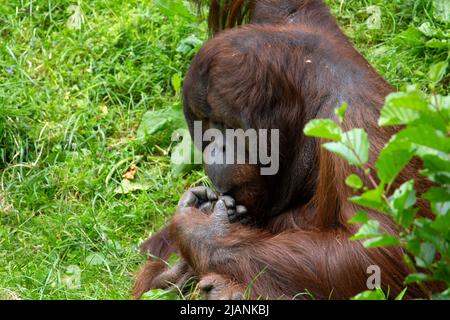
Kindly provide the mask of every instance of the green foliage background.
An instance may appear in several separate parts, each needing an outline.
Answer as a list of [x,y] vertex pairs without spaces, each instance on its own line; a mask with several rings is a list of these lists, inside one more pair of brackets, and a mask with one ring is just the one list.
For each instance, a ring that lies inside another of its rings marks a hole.
[[[166,1],[119,0],[13,0],[0,3],[0,299],[128,299],[133,273],[144,260],[138,253],[138,244],[153,231],[159,228],[173,212],[179,195],[190,186],[207,182],[202,171],[192,171],[187,175],[176,175],[170,163],[170,154],[173,147],[169,137],[179,121],[168,110],[179,108],[181,80],[195,51],[206,38],[206,25],[187,10],[165,6]],[[364,55],[395,86],[413,83],[423,90],[428,90],[427,72],[433,63],[448,59],[449,50],[448,7],[445,0],[361,0],[339,1],[328,0],[329,5],[345,32]],[[144,119],[155,119],[153,111],[167,115],[167,120],[152,132],[146,132]],[[137,165],[137,171],[133,186],[124,186],[122,175],[133,161]],[[449,77],[446,73],[435,91],[442,94],[448,90]]]

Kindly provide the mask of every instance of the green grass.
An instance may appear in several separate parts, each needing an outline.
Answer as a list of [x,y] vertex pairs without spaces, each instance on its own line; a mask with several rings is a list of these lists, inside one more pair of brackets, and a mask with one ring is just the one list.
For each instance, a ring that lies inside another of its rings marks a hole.
[[[179,195],[190,186],[206,182],[204,175],[200,170],[183,176],[173,176],[170,165],[170,130],[165,130],[144,141],[136,139],[136,131],[145,111],[168,108],[179,103],[180,95],[171,82],[173,75],[184,75],[194,52],[179,47],[194,35],[201,40],[206,39],[206,24],[188,18],[166,17],[151,0],[93,0],[89,1],[47,0],[13,0],[0,4],[0,299],[128,299],[133,273],[144,260],[138,253],[138,243],[162,226],[173,212]],[[425,44],[435,38],[444,43],[448,37],[413,33],[424,21],[448,33],[443,23],[437,20],[430,1],[370,0],[330,1],[331,9],[355,45],[390,82],[397,86],[413,83],[423,88],[430,63],[448,59],[448,47],[432,48]],[[124,194],[116,192],[123,174],[134,160],[138,168],[136,179],[144,184],[147,189]],[[79,29],[71,29],[66,22],[73,13],[68,11],[71,4],[79,4],[84,18]],[[381,12],[381,28],[369,29],[367,7],[376,4]],[[444,92],[448,74],[439,90]],[[410,27],[406,36],[398,36]]]

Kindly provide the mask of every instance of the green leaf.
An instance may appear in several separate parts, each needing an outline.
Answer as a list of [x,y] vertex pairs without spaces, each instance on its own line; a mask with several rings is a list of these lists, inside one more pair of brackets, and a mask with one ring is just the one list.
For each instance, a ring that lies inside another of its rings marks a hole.
[[[414,235],[418,237],[422,242],[424,241],[429,242],[434,245],[439,252],[448,252],[448,245],[445,240],[433,227],[434,221],[426,218],[416,218],[414,221]],[[420,251],[415,253],[419,255]],[[448,229],[445,231],[448,232]]]
[[436,251],[436,249],[434,245],[428,242],[421,243],[419,256],[415,257],[416,259],[416,263],[418,267],[425,268],[429,268],[433,262],[435,257]]
[[398,210],[409,209],[415,204],[416,200],[414,185],[414,180],[409,180],[396,189],[393,194],[389,199],[389,201],[394,208]]
[[330,119],[313,119],[307,123],[303,130],[305,135],[322,138],[336,141],[340,141],[342,132],[341,128],[333,121]]
[[379,179],[384,182],[389,184],[393,182],[397,176],[409,162],[413,156],[414,152],[409,142],[402,139],[398,139],[394,135],[389,142],[384,147],[381,151],[375,165]]
[[350,200],[352,202],[359,205],[370,208],[375,209],[379,211],[384,212],[386,211],[385,205],[382,199],[382,195],[384,190],[384,186],[385,185],[381,184],[375,189],[373,189],[369,190],[358,196],[351,197]]
[[443,39],[438,39],[434,38],[429,40],[425,43],[425,45],[427,48],[444,49],[450,49],[450,44],[449,40]]
[[[421,196],[431,202],[433,212],[439,216],[435,220],[433,224],[436,223],[436,227],[439,229],[444,228],[444,225],[439,224],[445,223],[450,220],[450,215],[448,218],[447,216],[450,212],[450,187],[434,187],[429,189],[426,193]],[[446,217],[446,219],[440,220],[438,219]]]
[[411,209],[407,209],[402,212],[399,216],[400,217],[398,223],[400,223],[404,228],[408,228],[411,224],[416,216],[419,209],[417,208],[413,208]]
[[368,239],[363,242],[364,247],[369,248],[387,247],[392,246],[398,246],[400,243],[398,238],[392,235],[388,234],[382,234],[382,235],[374,237]]
[[369,147],[368,136],[366,132],[362,129],[356,128],[342,134],[342,142],[331,142],[323,144],[324,148],[336,154],[346,160],[349,164],[357,166],[361,166],[368,161],[368,153]]
[[409,27],[408,29],[404,31],[397,35],[394,39],[394,43],[395,43],[402,46],[407,46],[415,48],[419,48],[423,46],[423,38],[424,38],[421,32],[419,31],[414,27]]
[[403,300],[403,298],[408,288],[407,287],[405,288],[396,296],[395,300]]
[[159,131],[166,129],[173,130],[185,127],[186,123],[181,108],[175,106],[167,109],[149,111],[145,113],[137,130],[136,135],[138,139],[142,139],[147,135],[152,135]]
[[417,29],[421,32],[428,37],[432,37],[438,34],[438,31],[429,21],[422,23]]
[[436,107],[437,107],[445,112],[446,117],[450,116],[450,96],[435,95],[433,101],[436,105]]
[[174,73],[171,79],[171,83],[174,90],[177,94],[180,92],[181,88],[181,84],[182,80],[180,74],[176,73]]
[[431,202],[445,202],[450,201],[450,189],[447,187],[434,187],[429,189],[426,193],[421,196]]
[[418,210],[412,208],[416,201],[416,193],[414,187],[414,180],[409,180],[396,189],[393,194],[389,198],[389,202],[394,219],[404,227],[407,228],[410,226],[417,211]]
[[188,55],[195,52],[198,48],[200,48],[203,43],[203,42],[194,35],[190,35],[180,41],[176,49],[176,51],[181,53],[185,55]]
[[341,124],[344,120],[346,112],[348,108],[348,104],[345,102],[343,102],[340,107],[335,109],[335,113],[338,117],[339,122],[341,122]]
[[179,300],[178,294],[174,291],[168,290],[159,289],[155,289],[147,292],[142,295],[141,300]]
[[347,221],[347,222],[351,224],[358,223],[366,223],[368,220],[368,214],[366,211],[362,210],[358,210],[352,218]]
[[348,176],[345,181],[346,185],[354,189],[360,189],[363,187],[363,183],[359,176],[355,174],[352,174]]
[[340,142],[328,142],[330,143],[326,143],[322,144],[323,147],[329,151],[336,154],[346,160],[349,164],[354,165],[358,165],[360,162],[355,155],[352,150],[342,143]]
[[123,179],[120,184],[114,191],[114,193],[119,194],[126,194],[131,193],[137,191],[145,191],[150,189],[151,187],[151,183],[149,182],[140,182],[130,181],[126,179]]
[[447,154],[436,152],[437,151],[432,152],[428,149],[426,154],[422,148],[418,151],[420,152],[419,156],[420,156],[424,164],[425,169],[421,171],[422,174],[428,177],[431,181],[442,184],[450,184],[450,173],[448,169],[450,166],[450,158]]
[[448,288],[448,289],[440,293],[435,294],[432,296],[432,300],[450,300],[450,288]]
[[353,240],[358,240],[372,238],[380,236],[379,229],[379,225],[380,225],[379,221],[375,220],[369,220],[369,221],[362,225],[357,232],[357,233],[348,239]]
[[[428,125],[424,124],[419,124],[421,125],[409,126],[396,134],[399,139],[404,139],[412,144],[413,147],[423,146],[429,148],[444,152],[445,153],[450,153],[450,139],[443,133]],[[420,150],[416,150],[416,152],[420,157]]]
[[414,269],[415,267],[415,265],[411,258],[408,254],[404,254],[403,257],[403,259],[406,264],[410,269]]
[[386,102],[381,111],[378,123],[380,126],[395,125],[407,124],[420,118],[421,114],[420,112],[428,112],[428,102],[422,94],[417,89],[412,89],[406,92],[395,92],[388,95],[386,99]]
[[411,274],[410,274],[405,278],[404,283],[407,284],[419,282],[422,282],[430,280],[430,277],[427,275],[423,273],[413,273]]
[[429,80],[433,83],[436,84],[441,81],[445,73],[448,66],[448,62],[446,61],[442,61],[432,65],[429,70],[428,75]]
[[351,300],[387,300],[387,299],[384,293],[381,289],[377,289],[375,290],[367,290],[358,294],[351,298]]
[[107,260],[103,254],[96,252],[98,253],[93,253],[89,255],[85,258],[87,265],[91,266],[104,265],[108,265],[108,261]]
[[342,142],[353,150],[356,154],[358,158],[358,165],[362,165],[368,161],[368,157],[369,145],[368,136],[366,132],[362,129],[356,128],[358,129],[353,129],[343,134],[342,138]]
[[172,150],[171,157],[171,161],[172,173],[176,176],[183,173],[189,172],[201,163],[202,156],[200,152],[194,145],[192,141],[188,129],[178,129],[173,135],[172,140],[178,140],[178,138],[181,138],[181,142],[176,145]]
[[188,9],[183,3],[182,1],[166,0],[154,0],[155,5],[169,18],[174,19],[176,18],[176,16],[184,18],[188,20],[192,21],[196,19],[196,16],[191,13]]
[[385,105],[381,111],[380,117],[378,121],[378,126],[384,126],[401,125],[410,123],[420,118],[420,113],[417,111],[409,109],[399,107],[395,105]]
[[442,22],[450,23],[450,2],[447,0],[434,0],[433,2],[434,16],[436,19]]
[[441,281],[447,283],[447,286],[450,282],[450,264],[448,260],[450,253],[445,257],[448,259],[441,259],[433,264],[433,267],[435,267],[433,271],[433,278],[438,281]]
[[437,213],[438,215],[432,222],[430,226],[435,230],[442,233],[443,234],[447,233],[450,228],[450,202],[448,201],[443,203],[432,204],[433,212]]
[[[405,239],[406,240],[405,247],[408,252],[416,256],[419,254],[420,250],[421,238],[420,240],[416,233],[411,233],[407,235],[406,234]],[[405,253],[404,258],[405,262],[407,262],[408,266],[412,269],[414,269],[415,263],[411,260],[413,259],[406,254]]]

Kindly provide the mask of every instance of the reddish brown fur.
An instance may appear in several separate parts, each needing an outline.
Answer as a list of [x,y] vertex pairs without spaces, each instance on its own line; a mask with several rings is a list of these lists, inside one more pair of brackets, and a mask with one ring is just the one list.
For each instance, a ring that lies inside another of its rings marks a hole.
[[[251,178],[253,168],[241,167],[230,179],[247,182],[253,191],[241,190],[233,195],[238,203],[245,204],[259,227],[216,222],[215,217],[206,215],[195,208],[180,208],[170,224],[170,235],[182,256],[197,275],[218,274],[244,287],[252,284],[252,297],[279,298],[303,298],[299,294],[307,290],[317,299],[348,298],[366,288],[368,265],[378,265],[382,272],[382,287],[393,295],[404,289],[403,279],[410,271],[403,262],[403,251],[399,248],[365,249],[361,243],[347,240],[358,228],[346,222],[359,208],[346,200],[352,193],[344,184],[345,178],[354,171],[341,159],[320,148],[321,141],[302,135],[302,128],[311,118],[334,118],[333,109],[346,100],[349,105],[344,129],[359,127],[368,131],[371,144],[369,164],[372,168],[378,153],[396,129],[377,127],[377,118],[385,97],[393,90],[352,46],[339,29],[335,21],[321,0],[262,0],[251,1],[227,0],[223,1],[211,1],[211,16],[210,25],[214,33],[244,20],[246,11],[252,14],[252,24],[219,33],[204,46],[195,58],[185,81],[185,113],[188,121],[211,119],[233,128],[280,128],[280,174],[263,181]],[[393,185],[392,189],[408,179],[415,178],[417,191],[422,192],[430,186],[418,173],[419,163],[413,162]],[[387,216],[369,210],[370,218],[379,220],[385,232],[397,233],[395,226]],[[407,297],[425,297],[425,292],[415,286],[409,286]],[[420,215],[431,217],[431,212],[423,202],[419,202]]]
[[141,254],[145,255],[149,254],[153,256],[157,257],[163,260],[167,260],[170,256],[170,254],[174,252],[176,248],[172,242],[171,242],[168,229],[163,229],[142,243],[140,247]]
[[157,260],[155,261],[150,261],[148,262],[140,268],[136,275],[136,280],[134,284],[133,291],[133,295],[136,297],[140,297],[146,292],[156,287],[153,281],[155,276],[160,274],[167,270],[167,265],[161,260]]

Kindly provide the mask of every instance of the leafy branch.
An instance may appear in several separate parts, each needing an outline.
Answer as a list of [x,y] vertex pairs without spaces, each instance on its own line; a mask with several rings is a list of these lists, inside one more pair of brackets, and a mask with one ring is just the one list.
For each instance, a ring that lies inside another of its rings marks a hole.
[[[414,272],[406,277],[405,284],[416,283],[432,298],[430,291],[425,286],[425,281],[439,281],[450,285],[450,171],[450,141],[449,137],[450,123],[450,97],[437,95],[434,91],[435,86],[443,79],[448,65],[447,60],[433,65],[428,74],[432,95],[428,97],[411,85],[403,91],[392,93],[387,97],[378,121],[378,126],[402,126],[401,130],[394,135],[382,149],[375,163],[376,177],[367,163],[370,145],[367,132],[363,129],[357,128],[344,132],[341,127],[348,107],[345,103],[335,111],[338,119],[337,123],[330,119],[314,119],[305,126],[304,131],[306,135],[331,140],[321,145],[326,149],[346,160],[349,164],[358,168],[366,178],[368,187],[357,174],[350,174],[344,183],[359,193],[348,200],[362,207],[377,211],[387,215],[396,223],[399,233],[395,235],[381,232],[379,221],[370,219],[367,211],[359,210],[349,222],[362,224],[351,240],[364,240],[363,245],[368,248],[392,246],[400,246],[407,252],[403,259]],[[435,216],[431,219],[418,216],[417,197],[413,179],[407,181],[391,191],[394,182],[413,157],[420,158],[424,166],[420,173],[434,185],[418,198],[428,202]],[[449,288],[433,298],[450,298]]]

